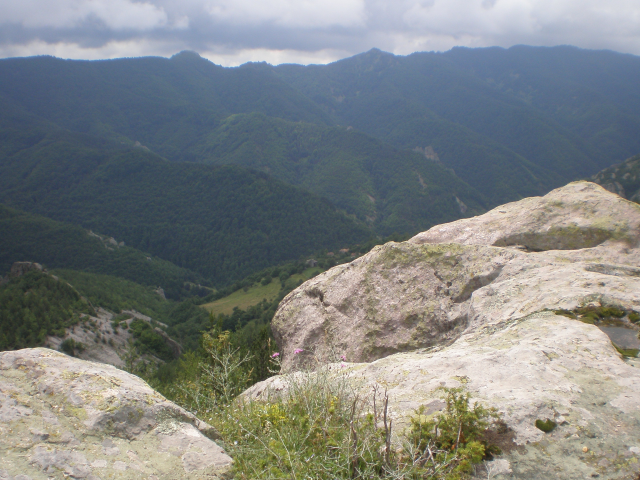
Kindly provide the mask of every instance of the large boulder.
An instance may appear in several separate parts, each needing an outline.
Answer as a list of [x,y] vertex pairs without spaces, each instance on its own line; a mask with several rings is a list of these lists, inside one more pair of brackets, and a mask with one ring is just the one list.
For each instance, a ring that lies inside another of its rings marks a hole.
[[[484,215],[432,228],[406,242],[382,245],[348,265],[336,267],[302,285],[283,300],[273,321],[273,330],[281,348],[285,373],[319,362],[347,358],[344,367],[365,384],[379,384],[388,389],[392,413],[401,426],[419,405],[428,405],[431,411],[441,408],[438,387],[466,386],[476,400],[499,409],[513,436],[513,449],[507,449],[494,478],[543,479],[553,478],[572,479],[597,478],[636,479],[640,468],[640,361],[620,355],[608,337],[587,315],[617,315],[628,337],[635,339],[639,328],[631,322],[640,310],[640,206],[625,200],[592,183],[578,182],[556,190],[541,198],[530,198],[499,207]],[[282,384],[282,376],[254,386],[247,394],[264,399],[264,391]],[[549,434],[535,428],[536,420],[553,419],[559,426]]]
[[[481,216],[435,227],[403,243],[388,243],[346,265],[338,266],[310,280],[289,294],[281,303],[272,323],[273,333],[281,349],[284,371],[295,369],[311,357],[332,360],[344,355],[351,361],[369,362],[394,353],[451,343],[465,331],[521,318],[544,310],[573,309],[586,303],[600,303],[630,310],[640,310],[640,206],[619,197],[592,183],[578,182],[553,191],[544,197],[529,198],[499,207]],[[294,350],[304,350],[303,354],[293,355]]]
[[232,459],[211,438],[217,435],[211,427],[163,397],[137,377],[111,366],[81,360],[44,348],[0,352],[0,479],[22,480],[56,478],[117,479],[221,479],[229,469]]

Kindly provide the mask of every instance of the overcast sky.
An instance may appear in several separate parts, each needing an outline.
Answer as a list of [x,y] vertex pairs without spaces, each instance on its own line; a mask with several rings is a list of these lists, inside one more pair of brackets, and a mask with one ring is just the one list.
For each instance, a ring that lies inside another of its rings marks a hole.
[[195,51],[219,65],[234,66],[250,61],[266,61],[273,64],[288,63],[326,63],[377,47],[385,51],[403,55],[418,51],[444,51],[456,46],[483,47],[523,44],[548,46],[566,44],[595,49],[608,49],[640,55],[640,0],[147,0],[0,0],[0,57],[26,56],[46,54],[64,58],[95,59],[150,55],[169,56],[186,49]]

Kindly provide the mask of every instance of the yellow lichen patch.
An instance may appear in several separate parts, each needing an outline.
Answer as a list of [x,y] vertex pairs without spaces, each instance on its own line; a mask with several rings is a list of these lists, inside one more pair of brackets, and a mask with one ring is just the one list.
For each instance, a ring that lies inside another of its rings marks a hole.
[[63,370],[65,371],[61,372],[60,377],[66,380],[74,380],[82,376],[84,374],[81,372],[76,372],[67,370]]
[[68,405],[64,408],[64,414],[69,414],[77,418],[82,421],[87,419],[88,415],[85,409],[81,407],[77,407]]

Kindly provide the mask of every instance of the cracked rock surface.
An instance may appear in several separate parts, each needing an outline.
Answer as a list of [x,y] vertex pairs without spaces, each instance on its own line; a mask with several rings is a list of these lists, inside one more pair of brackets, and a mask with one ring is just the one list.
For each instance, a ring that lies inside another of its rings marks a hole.
[[[590,182],[575,182],[541,197],[529,198],[497,208],[481,216],[437,226],[403,243],[388,243],[347,265],[338,266],[306,282],[283,299],[272,324],[280,348],[284,372],[291,372],[317,361],[337,361],[343,355],[347,360],[346,368],[367,385],[376,383],[388,389],[391,411],[401,426],[419,405],[432,404],[439,398],[438,387],[466,386],[476,400],[499,409],[512,433],[515,447],[495,463],[491,478],[536,479],[636,479],[640,470],[640,361],[621,357],[604,332],[594,325],[556,314],[559,310],[574,311],[584,307],[613,308],[626,312],[620,321],[636,335],[638,327],[629,321],[629,314],[640,311],[640,205],[625,200]],[[284,376],[256,384],[247,394],[259,397],[272,386],[283,384]],[[551,434],[535,428],[535,421],[549,418],[559,425]]]
[[215,430],[157,393],[139,378],[108,365],[85,361],[43,348],[0,352],[0,480],[23,480],[76,478],[81,479],[222,479],[231,465],[231,458],[210,437],[215,437]]

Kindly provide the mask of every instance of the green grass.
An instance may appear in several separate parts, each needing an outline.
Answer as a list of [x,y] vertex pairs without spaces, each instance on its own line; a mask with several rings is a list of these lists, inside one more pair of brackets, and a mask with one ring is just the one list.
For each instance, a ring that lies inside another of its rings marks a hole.
[[223,314],[230,315],[236,307],[243,310],[255,305],[265,299],[272,301],[277,295],[281,288],[280,283],[276,280],[274,280],[266,286],[259,284],[255,285],[246,290],[241,289],[225,297],[202,306],[214,315]]
[[324,271],[322,268],[318,267],[313,267],[305,270],[300,274],[294,274],[289,278],[295,280],[293,281],[298,281],[302,280],[303,282],[310,279],[311,278]]
[[[277,279],[273,279],[267,286],[260,283],[255,284],[246,290],[242,289],[238,290],[227,296],[218,300],[202,305],[206,310],[215,315],[223,314],[228,315],[232,314],[235,308],[243,310],[258,304],[265,298],[269,303],[276,298],[281,289],[281,285]],[[305,281],[322,272],[324,270],[319,267],[314,267],[305,269],[302,273],[291,275],[287,281],[288,283],[293,282]]]

